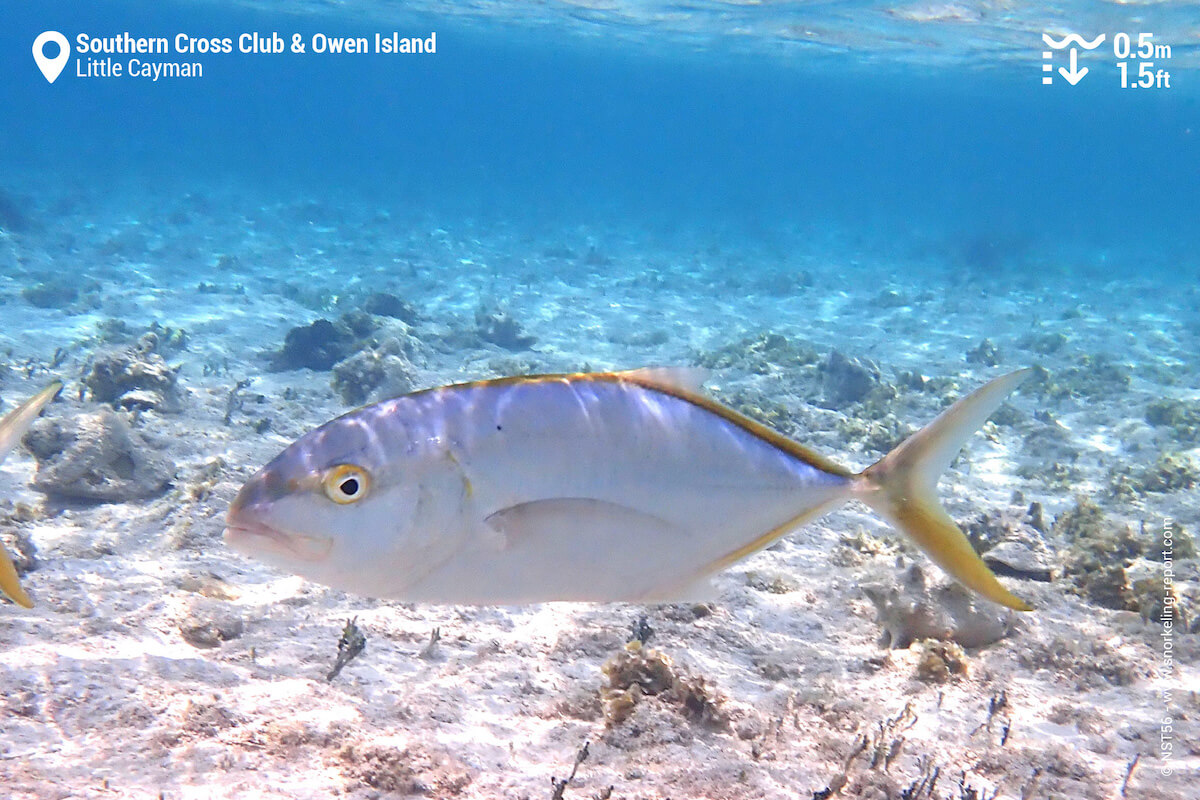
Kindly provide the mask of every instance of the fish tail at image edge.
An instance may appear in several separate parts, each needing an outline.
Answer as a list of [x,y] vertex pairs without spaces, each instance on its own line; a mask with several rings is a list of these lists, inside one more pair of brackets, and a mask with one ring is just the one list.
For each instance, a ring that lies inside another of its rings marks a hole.
[[[0,462],[2,462],[9,449],[21,438],[46,405],[56,397],[63,387],[62,382],[56,380],[36,395],[23,403],[0,420]],[[0,590],[18,605],[25,608],[33,608],[33,602],[21,586],[15,566],[5,549],[0,545]]]
[[956,580],[988,599],[1015,610],[1032,611],[1033,607],[1008,591],[975,551],[966,536],[941,505],[936,494],[936,485],[941,475],[955,458],[965,442],[1031,373],[1032,369],[1023,369],[995,379],[956,403],[873,465],[858,475],[859,485],[854,495],[915,542],[931,559]]

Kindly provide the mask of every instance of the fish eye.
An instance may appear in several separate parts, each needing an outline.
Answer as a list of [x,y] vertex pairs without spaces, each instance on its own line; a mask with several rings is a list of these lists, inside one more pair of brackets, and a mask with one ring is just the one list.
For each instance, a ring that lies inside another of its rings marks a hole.
[[339,464],[327,470],[323,478],[323,486],[326,494],[330,499],[339,504],[348,504],[357,502],[365,497],[370,487],[370,475],[363,469],[353,464]]

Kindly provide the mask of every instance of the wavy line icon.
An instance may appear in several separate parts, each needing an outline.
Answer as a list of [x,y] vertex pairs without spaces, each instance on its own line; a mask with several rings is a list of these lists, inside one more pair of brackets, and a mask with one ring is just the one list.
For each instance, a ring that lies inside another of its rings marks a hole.
[[1087,50],[1092,50],[1099,46],[1105,39],[1105,34],[1100,34],[1090,43],[1077,34],[1072,33],[1067,35],[1057,42],[1048,34],[1043,34],[1043,41],[1050,47],[1054,49],[1062,49],[1066,47],[1070,44],[1074,43]]

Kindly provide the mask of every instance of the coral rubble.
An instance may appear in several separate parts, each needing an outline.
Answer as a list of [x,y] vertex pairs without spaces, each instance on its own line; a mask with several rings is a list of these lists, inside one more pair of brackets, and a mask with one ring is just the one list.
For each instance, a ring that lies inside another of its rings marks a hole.
[[158,337],[151,332],[141,338],[136,346],[105,351],[94,356],[83,381],[93,400],[111,404],[116,408],[130,410],[153,410],[165,412],[177,412],[181,410],[181,400],[177,383],[178,368],[171,368],[156,351]]
[[931,588],[927,586],[924,571],[916,564],[909,566],[895,585],[873,584],[863,586],[863,591],[875,607],[882,630],[880,641],[882,646],[900,649],[909,647],[915,640],[930,639],[954,641],[965,647],[981,647],[999,641],[1013,630],[1015,620],[1012,612],[976,597],[956,583]]
[[38,468],[32,484],[35,489],[56,498],[101,502],[120,502],[157,496],[167,488],[175,474],[175,466],[169,457],[126,423],[122,417],[111,411],[105,410],[98,413],[46,418],[36,421],[23,441],[38,460]]

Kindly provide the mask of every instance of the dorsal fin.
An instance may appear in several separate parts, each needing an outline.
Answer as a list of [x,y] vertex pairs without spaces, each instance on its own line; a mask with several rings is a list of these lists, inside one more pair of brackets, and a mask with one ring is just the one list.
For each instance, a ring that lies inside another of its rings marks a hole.
[[701,394],[703,385],[710,375],[710,371],[702,367],[646,367],[617,373],[622,377],[652,386],[694,394]]

